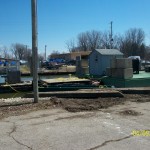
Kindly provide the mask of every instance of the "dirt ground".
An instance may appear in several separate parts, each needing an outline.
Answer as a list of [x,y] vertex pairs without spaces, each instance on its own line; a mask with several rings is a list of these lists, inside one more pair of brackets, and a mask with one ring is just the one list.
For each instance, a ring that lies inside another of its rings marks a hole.
[[[109,107],[116,105],[123,105],[128,101],[130,101],[138,103],[150,102],[150,95],[134,95],[132,94],[128,95],[126,94],[124,98],[120,98],[116,97],[117,98],[107,98],[89,99],[67,99],[51,97],[44,100],[40,100],[39,103],[33,103],[30,101],[23,100],[21,103],[19,102],[8,103],[6,104],[3,102],[0,103],[0,119],[11,116],[21,115],[32,111],[42,110],[47,109],[58,108],[60,107],[70,112],[90,111],[98,111],[102,109],[106,109]],[[119,113],[122,115],[132,115],[136,116],[141,114],[132,110],[125,110]]]

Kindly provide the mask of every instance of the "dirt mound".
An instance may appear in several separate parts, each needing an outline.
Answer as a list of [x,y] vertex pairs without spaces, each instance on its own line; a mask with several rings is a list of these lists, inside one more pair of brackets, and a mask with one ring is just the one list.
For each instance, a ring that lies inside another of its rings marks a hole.
[[[125,95],[125,97],[124,98],[120,98],[116,97],[117,98],[107,98],[87,99],[77,99],[59,98],[51,97],[40,100],[39,99],[39,103],[33,103],[33,101],[32,100],[20,99],[22,100],[4,102],[0,103],[0,119],[5,117],[19,115],[33,111],[47,109],[56,108],[60,107],[70,112],[89,111],[91,111],[103,109],[107,109],[107,108],[115,105],[124,104],[124,102],[128,101],[137,102],[149,102],[150,100],[149,95]],[[141,114],[132,110],[125,110],[119,113],[122,115],[129,115],[136,116]]]
[[133,110],[125,110],[120,112],[119,113],[119,114],[127,116],[134,116],[143,115],[139,112],[137,112]]
[[141,94],[142,95],[138,94],[126,94],[126,99],[133,102],[135,102],[139,103],[137,102],[141,103],[150,102],[150,96],[148,93],[147,95]]
[[25,103],[21,104],[17,103],[16,106],[14,102],[13,105],[10,105],[0,106],[0,119],[5,118],[3,117],[14,116],[21,115],[29,112],[38,110],[47,109],[54,107],[55,107],[55,106],[51,100],[48,100],[44,101],[39,101],[39,103]]
[[37,103],[27,102],[29,103],[23,103],[13,102],[12,105],[9,103],[6,105],[0,106],[0,118],[2,118],[15,115],[20,115],[33,111],[45,109],[56,108],[60,107],[65,109],[70,112],[88,111],[96,110],[104,108],[107,108],[114,105],[123,104],[123,99],[117,98],[107,98],[89,99],[61,99],[53,97],[51,98],[46,99],[48,100],[41,100]]
[[147,97],[143,98],[139,98],[133,101],[133,102],[137,102],[141,103],[150,102],[150,97]]
[[105,109],[109,107],[114,105],[123,104],[123,99],[115,98],[100,98],[96,99],[89,99],[91,100],[87,99],[77,100],[76,99],[64,100],[62,102],[63,108],[70,112],[88,111],[103,109]]

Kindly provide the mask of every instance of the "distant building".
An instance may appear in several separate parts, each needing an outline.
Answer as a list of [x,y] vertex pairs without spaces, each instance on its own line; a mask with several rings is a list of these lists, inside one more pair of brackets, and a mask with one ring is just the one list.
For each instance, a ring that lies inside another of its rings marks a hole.
[[88,58],[88,57],[91,52],[92,51],[82,51],[80,52],[74,52],[70,53],[58,54],[54,54],[49,57],[53,59],[54,59],[58,58],[63,59],[67,61],[74,60],[76,60],[76,57],[80,57],[81,59],[84,58]]
[[109,67],[110,67],[110,60],[114,58],[123,58],[123,52],[122,54],[119,50],[115,49],[95,49],[90,53],[89,58],[89,73],[92,75],[105,75],[106,71],[106,68]]

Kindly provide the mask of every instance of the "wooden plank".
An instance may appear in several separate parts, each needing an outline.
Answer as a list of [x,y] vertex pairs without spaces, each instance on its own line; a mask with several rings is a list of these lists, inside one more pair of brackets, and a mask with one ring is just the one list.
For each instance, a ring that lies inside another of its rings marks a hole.
[[55,83],[65,83],[78,82],[90,82],[90,80],[89,79],[85,79],[73,78],[58,78],[56,79],[41,79],[40,81],[44,83],[50,84]]
[[28,82],[30,83],[21,83],[13,84],[9,84],[1,85],[1,87],[6,87],[13,86],[11,87],[17,86],[21,86],[32,85],[32,82]]

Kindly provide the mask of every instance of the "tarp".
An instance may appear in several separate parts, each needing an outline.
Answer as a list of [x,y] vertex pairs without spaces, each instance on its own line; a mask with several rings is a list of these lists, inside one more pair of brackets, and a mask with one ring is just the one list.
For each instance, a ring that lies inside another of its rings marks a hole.
[[49,59],[49,63],[50,62],[63,63],[65,62],[65,60],[60,58],[51,59],[53,58]]

